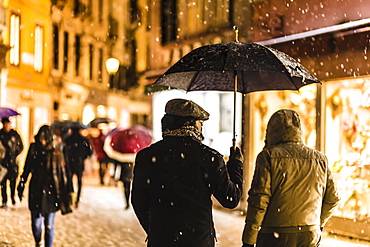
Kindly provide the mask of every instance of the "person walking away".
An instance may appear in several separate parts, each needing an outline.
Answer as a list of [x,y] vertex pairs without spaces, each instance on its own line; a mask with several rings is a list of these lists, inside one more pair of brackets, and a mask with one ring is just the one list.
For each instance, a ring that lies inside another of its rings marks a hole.
[[31,173],[31,177],[29,187],[28,206],[31,213],[31,221],[32,231],[36,246],[41,246],[42,222],[44,222],[44,243],[45,247],[52,247],[54,238],[54,223],[56,212],[61,209],[62,215],[72,212],[70,205],[70,194],[73,190],[71,182],[66,173],[66,165],[64,157],[63,145],[59,142],[53,141],[53,135],[49,126],[43,125],[39,130],[35,137],[35,141],[30,145],[26,159],[23,172],[20,177],[20,181],[17,188],[19,199],[22,200],[26,182]]
[[93,150],[95,154],[99,164],[99,170],[100,184],[104,186],[104,180],[108,167],[110,160],[105,151],[104,150],[104,142],[106,138],[106,134],[105,136],[100,128],[99,130],[99,136],[95,137],[91,137],[91,141],[93,148]]
[[299,115],[295,111],[284,109],[276,112],[271,116],[266,129],[265,146],[257,156],[254,174],[249,192],[247,214],[242,239],[243,247],[255,246],[260,247],[312,247],[320,245],[321,231],[325,224],[331,216],[339,200],[327,158],[323,153],[308,147],[302,143],[302,133]]
[[76,175],[78,184],[75,206],[78,207],[81,195],[82,185],[82,180],[84,169],[84,163],[87,158],[92,155],[92,148],[88,139],[80,134],[79,128],[71,128],[71,134],[65,138],[64,142],[66,146],[66,164],[70,167],[72,175],[72,182],[73,180],[73,176]]
[[9,118],[2,118],[1,121],[4,127],[0,131],[0,139],[2,143],[6,150],[5,156],[1,163],[7,169],[7,173],[4,178],[1,182],[2,208],[6,208],[8,199],[7,190],[7,181],[9,181],[10,190],[10,194],[12,205],[16,205],[15,196],[16,182],[18,175],[18,168],[19,170],[18,164],[17,157],[23,150],[23,143],[21,138],[17,131],[12,128],[12,124]]
[[130,201],[131,187],[133,177],[134,159],[133,157],[133,161],[129,161],[123,162],[116,160],[114,161],[116,166],[120,168],[116,170],[120,170],[119,179],[123,184],[123,193],[126,204],[125,209],[129,209],[130,205]]
[[126,204],[125,208],[126,210],[130,207],[130,203],[131,187],[133,176],[133,171],[136,153],[142,149],[147,147],[151,144],[152,140],[152,136],[150,132],[146,127],[140,125],[136,125],[125,129],[119,127],[111,131],[108,135],[105,141],[104,145],[104,149],[109,157],[114,163],[115,167],[114,172],[114,179],[123,182],[123,194]]
[[209,113],[192,101],[183,99],[174,99],[167,102],[165,109],[165,114],[162,120],[162,135],[163,139],[138,152],[135,161],[132,194],[132,204],[136,215],[141,225],[147,234],[147,247],[154,247],[162,246],[171,247],[214,247],[216,235],[214,227],[212,212],[212,194],[224,208],[235,208],[239,203],[242,192],[243,177],[242,164],[243,158],[239,148],[231,148],[231,154],[226,166],[223,156],[218,152],[203,144],[202,122],[209,119]]

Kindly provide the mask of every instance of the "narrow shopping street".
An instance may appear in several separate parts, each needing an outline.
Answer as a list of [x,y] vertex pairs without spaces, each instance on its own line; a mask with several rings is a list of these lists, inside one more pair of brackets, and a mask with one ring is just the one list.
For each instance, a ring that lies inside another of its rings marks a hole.
[[[98,184],[98,180],[96,176],[85,176],[81,202],[78,208],[75,208],[73,213],[63,216],[58,212],[55,223],[56,233],[54,247],[61,247],[145,247],[145,235],[136,218],[132,209],[125,210],[122,192],[122,184],[102,186]],[[30,215],[27,206],[27,197],[21,202],[17,201],[16,205],[0,210],[0,247],[29,247],[34,246],[31,230],[30,221]],[[215,246],[222,247],[240,247],[242,242],[240,240],[245,218],[231,211],[219,210],[215,209],[214,214],[218,242]],[[370,246],[370,241],[369,243],[337,236],[330,235],[325,233],[323,237],[322,247],[357,247]]]

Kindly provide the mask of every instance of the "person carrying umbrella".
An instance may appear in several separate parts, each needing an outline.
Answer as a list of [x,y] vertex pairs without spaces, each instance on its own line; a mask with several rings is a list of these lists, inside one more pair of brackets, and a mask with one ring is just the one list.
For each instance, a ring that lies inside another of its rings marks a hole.
[[93,150],[96,156],[97,160],[99,164],[99,170],[100,184],[104,186],[104,181],[105,175],[108,169],[109,162],[111,162],[110,158],[107,155],[103,148],[106,137],[103,132],[102,129],[98,129],[100,134],[96,137],[91,137],[91,141],[93,148]]
[[1,119],[3,127],[0,131],[0,139],[2,143],[6,150],[5,158],[0,163],[7,169],[7,173],[1,183],[2,204],[1,207],[6,209],[8,200],[7,189],[7,181],[9,181],[10,186],[11,200],[13,205],[16,205],[15,196],[16,180],[18,176],[18,171],[19,167],[18,166],[17,157],[23,150],[23,143],[21,138],[17,131],[12,128],[11,121],[7,116]]
[[147,235],[147,246],[151,247],[162,246],[170,247],[175,246],[214,247],[216,237],[212,213],[212,194],[225,208],[235,208],[238,204],[242,195],[243,175],[242,165],[243,159],[242,153],[238,147],[231,148],[231,154],[226,166],[223,156],[218,152],[203,144],[202,123],[209,118],[209,113],[192,101],[183,99],[174,99],[167,102],[165,109],[165,114],[162,120],[162,133],[163,139],[138,152],[135,161],[132,195],[132,203],[135,213]]
[[142,149],[148,147],[152,141],[152,137],[149,130],[143,126],[137,125],[124,129],[119,127],[113,130],[109,133],[107,137],[104,145],[104,149],[108,155],[115,165],[114,174],[114,178],[123,182],[123,192],[126,204],[125,210],[130,207],[130,201],[131,187],[133,176],[133,171],[136,153]]
[[298,246],[313,247],[320,245],[322,229],[331,216],[339,200],[327,158],[324,154],[308,147],[302,143],[302,133],[299,115],[295,111],[284,109],[276,112],[271,116],[266,129],[265,147],[257,156],[254,174],[249,194],[246,221],[242,239],[244,247],[268,247],[272,246],[277,247],[294,247]]

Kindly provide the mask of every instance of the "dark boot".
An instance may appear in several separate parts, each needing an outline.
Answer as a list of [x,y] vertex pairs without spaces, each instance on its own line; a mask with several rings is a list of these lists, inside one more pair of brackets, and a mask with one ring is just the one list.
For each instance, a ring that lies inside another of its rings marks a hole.
[[128,209],[130,206],[130,199],[129,201],[130,195],[130,189],[131,183],[129,182],[124,182],[124,195],[125,197],[126,205],[125,209]]

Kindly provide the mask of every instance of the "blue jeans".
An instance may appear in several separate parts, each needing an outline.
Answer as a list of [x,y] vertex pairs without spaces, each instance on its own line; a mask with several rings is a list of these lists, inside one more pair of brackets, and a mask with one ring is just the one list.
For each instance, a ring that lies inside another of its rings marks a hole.
[[47,213],[44,215],[38,212],[32,212],[31,210],[31,218],[32,230],[34,238],[36,244],[41,242],[42,226],[42,222],[44,217],[45,238],[45,247],[52,247],[54,238],[54,226],[55,212]]

